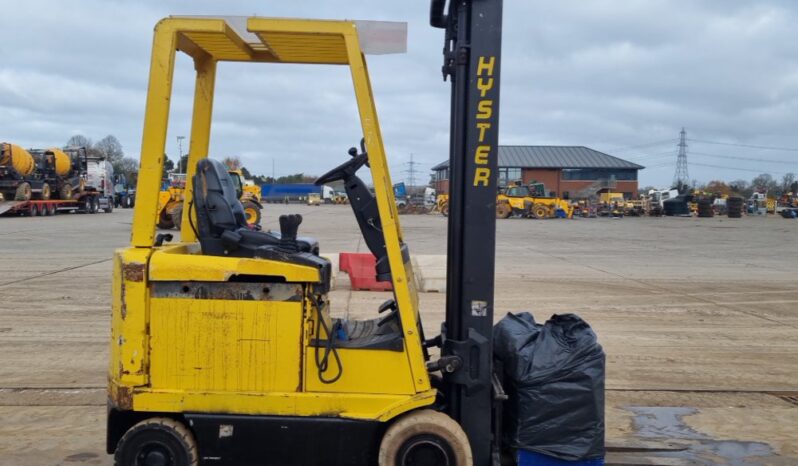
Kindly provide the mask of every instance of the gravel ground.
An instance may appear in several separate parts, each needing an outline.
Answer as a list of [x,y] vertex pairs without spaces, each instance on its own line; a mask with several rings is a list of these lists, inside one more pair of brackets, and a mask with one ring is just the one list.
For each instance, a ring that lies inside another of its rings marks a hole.
[[[541,321],[554,313],[577,312],[596,329],[608,355],[607,440],[612,446],[677,444],[653,463],[644,463],[640,453],[611,454],[614,464],[798,465],[798,407],[784,396],[798,393],[798,337],[797,222],[773,217],[730,219],[665,218],[587,219],[540,221],[512,219],[498,221],[496,315],[528,309]],[[130,210],[115,210],[112,214],[0,219],[0,396],[0,465],[112,464],[104,452],[105,390],[112,251],[128,243],[132,218]],[[323,253],[366,250],[348,206],[266,206],[264,226],[276,229],[278,214],[298,211],[306,218],[299,233],[319,238]],[[405,239],[414,254],[445,254],[445,218],[435,215],[401,216]],[[332,296],[335,312],[344,312],[348,303],[351,316],[373,316],[385,294],[349,291],[346,276],[340,276]],[[422,311],[429,334],[440,328],[445,296],[437,292],[421,295]]]

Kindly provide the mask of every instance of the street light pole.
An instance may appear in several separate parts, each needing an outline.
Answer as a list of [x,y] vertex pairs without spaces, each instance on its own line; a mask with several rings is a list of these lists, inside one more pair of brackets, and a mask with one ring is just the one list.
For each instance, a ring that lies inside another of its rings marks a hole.
[[182,142],[185,138],[185,136],[177,136],[176,138],[177,140],[179,152],[178,167],[179,172],[182,173],[186,173],[187,169],[187,167],[183,167],[183,163],[182,159],[183,155],[182,148]]

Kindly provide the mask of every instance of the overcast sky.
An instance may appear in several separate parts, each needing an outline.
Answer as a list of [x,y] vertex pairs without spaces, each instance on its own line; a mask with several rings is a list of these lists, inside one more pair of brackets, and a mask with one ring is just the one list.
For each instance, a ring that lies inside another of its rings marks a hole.
[[[641,173],[641,185],[668,185],[673,177],[679,129],[687,127],[691,177],[699,180],[751,178],[760,172],[798,172],[798,150],[773,150],[703,142],[798,148],[798,32],[798,2],[791,0],[624,0],[505,0],[500,143],[504,144],[585,145],[650,167]],[[2,0],[3,39],[0,43],[0,139],[30,147],[61,145],[74,133],[97,140],[110,133],[118,137],[128,155],[138,158],[153,26],[161,18],[170,14],[247,15],[404,21],[410,24],[407,55],[369,56],[369,66],[393,178],[402,180],[412,153],[425,182],[431,166],[447,158],[448,128],[448,87],[440,77],[442,31],[429,27],[427,1],[190,1],[28,0],[24,2]],[[300,172],[316,175],[347,159],[346,150],[361,138],[350,80],[346,68],[222,63],[218,71],[211,156],[239,155],[252,173],[271,174],[273,160],[277,176]],[[178,135],[188,136],[193,79],[193,66],[186,56],[178,56],[167,153],[176,159]]]

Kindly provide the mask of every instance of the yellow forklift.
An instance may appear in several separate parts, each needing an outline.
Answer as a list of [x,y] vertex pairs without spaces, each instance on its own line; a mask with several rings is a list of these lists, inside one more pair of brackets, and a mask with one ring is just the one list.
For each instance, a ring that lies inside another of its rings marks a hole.
[[[426,340],[408,247],[403,238],[365,59],[367,53],[404,52],[407,26],[401,23],[251,18],[168,17],[155,27],[131,244],[114,255],[106,449],[118,465],[267,465],[498,466],[500,454],[500,402],[505,398],[492,363],[493,291],[501,17],[501,0],[446,3],[432,0],[431,24],[446,30],[443,75],[452,79],[451,188],[446,319],[439,336]],[[249,230],[233,181],[221,162],[207,158],[217,63],[225,61],[349,66],[361,123],[361,147],[348,149],[351,158],[317,179],[319,186],[341,180],[366,244],[376,258],[375,277],[393,283],[393,297],[379,306],[373,319],[347,321],[330,317],[329,298],[331,263],[320,255],[317,241],[299,236],[300,215],[280,216],[280,233]],[[171,234],[156,232],[159,193],[176,51],[194,59],[196,83],[180,243],[173,243]],[[370,167],[373,194],[356,174],[364,165]],[[431,356],[431,347],[440,347],[440,355]]]

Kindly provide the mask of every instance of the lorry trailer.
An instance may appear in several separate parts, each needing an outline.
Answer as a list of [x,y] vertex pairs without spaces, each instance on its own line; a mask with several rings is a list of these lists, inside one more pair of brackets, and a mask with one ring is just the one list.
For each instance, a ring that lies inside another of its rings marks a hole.
[[94,191],[75,196],[75,199],[65,200],[59,199],[39,200],[17,201],[13,200],[7,201],[0,199],[0,216],[50,216],[62,213],[89,213],[93,214],[102,211],[108,213],[113,212],[113,202],[108,202],[99,192]]
[[334,193],[332,188],[328,186],[320,186],[310,183],[291,183],[289,184],[265,184],[261,185],[262,197],[262,201],[270,203],[284,203],[307,202],[310,194],[316,194],[320,196],[322,203],[333,203]]

